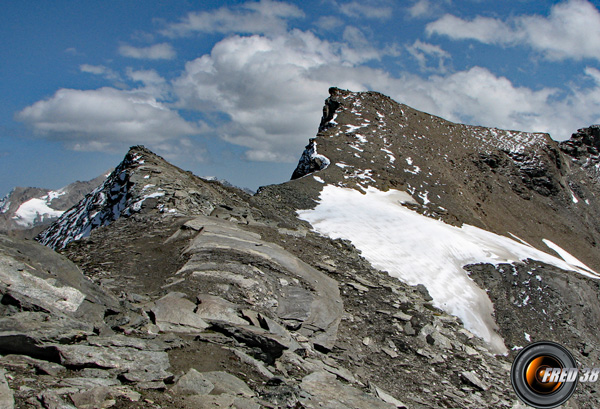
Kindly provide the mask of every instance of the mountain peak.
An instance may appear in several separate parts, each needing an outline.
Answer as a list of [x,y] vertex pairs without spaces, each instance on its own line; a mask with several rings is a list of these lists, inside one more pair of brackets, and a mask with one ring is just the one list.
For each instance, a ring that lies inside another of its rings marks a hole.
[[330,95],[325,101],[318,134],[311,139],[294,173],[292,182],[315,187],[310,190],[313,200],[318,200],[319,193],[327,185],[357,189],[365,194],[370,187],[383,191],[395,189],[409,193],[413,200],[405,205],[420,213],[456,226],[467,224],[506,236],[515,235],[543,251],[553,252],[542,239],[550,240],[596,268],[600,267],[600,257],[592,249],[600,238],[595,226],[600,224],[600,208],[593,200],[599,179],[594,164],[599,163],[600,127],[594,126],[581,130],[568,142],[559,144],[544,133],[523,132],[454,123],[397,102],[378,92],[355,92],[330,87]]
[[53,225],[39,235],[37,239],[43,244],[55,248],[64,248],[69,242],[88,236],[93,229],[110,224],[122,216],[151,213],[163,214],[209,215],[218,204],[236,202],[235,196],[242,193],[233,188],[224,188],[217,182],[206,181],[169,163],[163,158],[143,146],[132,146],[123,160],[107,178],[103,184],[89,194],[78,204],[64,213]]

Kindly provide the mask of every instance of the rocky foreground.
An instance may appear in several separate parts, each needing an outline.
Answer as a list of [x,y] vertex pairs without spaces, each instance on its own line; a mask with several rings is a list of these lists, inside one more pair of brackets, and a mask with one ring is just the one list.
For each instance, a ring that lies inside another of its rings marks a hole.
[[[598,191],[594,165],[597,156],[595,130],[582,131],[567,145],[559,146],[544,136],[455,125],[400,105],[378,93],[352,93],[332,88],[317,137],[309,143],[291,182],[263,188],[255,195],[183,172],[143,147],[133,147],[108,179],[37,238],[62,254],[35,242],[0,236],[0,408],[56,408],[512,408],[523,407],[512,390],[509,374],[513,357],[526,343],[547,338],[565,344],[585,367],[599,366],[597,322],[600,316],[598,279],[532,260],[495,264],[473,264],[464,267],[476,284],[485,289],[494,307],[498,333],[509,352],[495,355],[490,345],[464,328],[460,319],[440,309],[424,285],[410,286],[371,265],[350,241],[320,236],[295,212],[316,207],[324,185],[359,189],[404,189],[416,199],[406,206],[417,213],[453,224],[471,223],[507,236],[507,229],[542,249],[542,237],[549,237],[599,271],[594,239],[600,234],[593,209]],[[598,408],[600,400],[593,385],[581,385],[565,408]],[[436,140],[455,140],[438,154]],[[586,226],[583,238],[569,230],[568,226]],[[537,209],[519,216],[514,209]],[[556,232],[569,231],[565,240]]]

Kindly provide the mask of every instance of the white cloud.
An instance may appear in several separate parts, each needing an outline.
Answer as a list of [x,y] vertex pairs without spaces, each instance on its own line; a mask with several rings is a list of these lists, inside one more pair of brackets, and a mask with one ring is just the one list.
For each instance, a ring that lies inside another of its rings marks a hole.
[[388,19],[392,17],[393,13],[392,8],[387,1],[369,1],[365,0],[363,1],[355,1],[344,3],[339,6],[341,12],[349,17],[377,19]]
[[98,65],[82,64],[79,68],[81,72],[89,73],[95,75],[99,75],[109,80],[120,80],[120,76],[116,72],[111,69],[107,67],[102,65]]
[[[85,91],[62,89],[49,99],[38,102],[22,110],[16,117],[33,128],[41,136],[63,142],[72,149],[109,150],[140,143],[155,147],[170,158],[194,152],[200,161],[206,152],[191,136],[213,134],[233,144],[247,148],[246,158],[253,161],[295,162],[308,139],[315,135],[327,89],[336,86],[356,91],[371,90],[383,92],[400,102],[454,121],[529,131],[549,131],[556,138],[565,139],[578,128],[600,121],[600,71],[589,66],[585,72],[591,86],[560,91],[556,89],[532,89],[516,86],[507,79],[480,67],[449,74],[445,69],[450,57],[440,46],[418,41],[407,47],[408,53],[418,60],[424,70],[437,73],[428,77],[407,74],[393,75],[389,72],[366,66],[369,61],[378,60],[384,55],[399,55],[393,47],[383,50],[375,48],[360,30],[353,26],[345,26],[342,42],[325,41],[311,32],[287,29],[286,19],[301,16],[302,12],[293,5],[263,0],[211,12],[190,14],[180,23],[168,27],[171,35],[181,35],[197,32],[266,32],[262,35],[230,36],[215,44],[210,53],[188,62],[182,74],[170,83],[155,71],[127,69],[124,78],[138,83],[136,89],[128,91],[106,88]],[[498,20],[472,20],[467,32],[491,42],[496,41],[489,30],[489,23],[494,23],[501,36],[515,35],[515,27]],[[187,122],[177,111],[197,111],[219,118],[211,126]],[[118,75],[105,66],[81,65],[81,71],[105,76]],[[457,17],[447,16],[432,25],[431,32],[442,32],[443,24]],[[580,0],[561,5],[583,4]],[[165,104],[163,100],[175,100],[174,104]]]
[[600,70],[597,69],[592,67],[586,67],[585,70],[585,74],[591,78],[596,84],[600,86]]
[[287,31],[287,19],[304,17],[304,13],[296,5],[269,0],[262,0],[258,2],[246,2],[234,8],[224,7],[212,11],[194,12],[189,13],[179,22],[170,25],[161,33],[170,37],[176,37],[187,36],[194,33],[244,33],[249,34],[275,32],[281,33]]
[[65,48],[64,53],[65,53],[76,56],[83,55],[82,53],[79,53],[75,47],[70,47],[66,49]]
[[373,47],[370,41],[366,38],[361,30],[353,26],[346,26],[343,33],[343,38],[344,42],[341,48],[342,57],[347,61],[354,64],[360,63],[371,60],[376,60],[380,59],[382,55],[390,53],[386,50],[379,50]]
[[426,31],[429,35],[434,34],[445,35],[453,39],[473,39],[484,43],[493,44],[506,44],[514,42],[518,39],[517,33],[513,31],[509,25],[497,19],[478,16],[471,21],[467,21],[452,15],[446,14],[446,15],[432,23],[427,24]]
[[463,39],[469,39],[488,44],[509,45],[526,45],[539,52],[550,60],[558,60],[569,59],[580,60],[586,58],[600,60],[600,11],[586,0],[569,0],[555,5],[551,8],[549,16],[531,15],[516,16],[504,21],[497,19],[478,16],[472,20],[468,21],[452,15],[446,15],[438,20],[427,25],[426,30],[428,34],[435,34],[444,35],[456,40]]
[[[446,62],[452,56],[439,46],[423,42],[417,39],[412,45],[406,47],[408,51],[417,61],[422,71],[435,71],[439,73],[444,73],[447,71]],[[428,65],[428,61],[432,59],[437,60],[437,66],[432,66]]]
[[[588,89],[573,89],[561,94],[556,88],[535,90],[516,86],[506,78],[497,76],[487,69],[479,67],[449,74],[444,71],[448,53],[438,46],[419,41],[409,47],[409,51],[429,69],[435,69],[438,74],[427,77],[405,74],[396,78],[386,71],[365,66],[367,61],[379,58],[385,51],[375,50],[371,53],[360,52],[362,47],[368,48],[368,42],[359,30],[349,27],[344,33],[344,43],[335,43],[320,39],[314,33],[295,30],[277,35],[232,36],[217,43],[210,53],[187,63],[183,74],[173,82],[173,91],[177,98],[176,108],[224,114],[229,120],[215,124],[214,132],[228,142],[248,148],[245,156],[250,160],[295,162],[308,138],[315,135],[324,100],[331,85],[356,91],[373,90],[383,92],[400,102],[453,121],[520,130],[550,132],[555,138],[566,139],[577,129],[599,121],[600,103],[600,84]],[[600,78],[600,71],[590,68],[586,72],[590,78]]]
[[336,29],[339,27],[344,25],[344,22],[340,19],[336,17],[332,16],[321,16],[315,23],[316,26],[323,30],[327,31],[331,31]]
[[51,98],[37,102],[16,114],[16,119],[32,127],[39,136],[49,139],[63,142],[68,147],[75,150],[104,151],[119,150],[133,144],[159,145],[168,141],[174,143],[183,138],[200,132],[199,126],[186,121],[173,111],[147,93],[138,90],[126,91],[107,87],[94,90],[59,89]]
[[410,15],[415,18],[417,17],[421,17],[429,15],[431,12],[431,4],[429,0],[420,0],[416,1],[408,10]]
[[170,96],[171,92],[170,84],[154,70],[134,70],[129,67],[126,71],[128,78],[135,82],[140,82],[145,86],[138,91],[142,91],[157,98],[166,98]]
[[[383,73],[378,76],[372,75],[367,85],[369,89],[382,90],[396,100],[418,109],[458,122],[509,129],[526,131],[549,132],[554,139],[561,140],[567,139],[579,128],[600,122],[600,83],[585,89],[572,88],[566,93],[554,88],[546,88],[535,91],[526,87],[517,87],[506,78],[496,76],[486,68],[475,67],[470,69],[443,76],[437,75],[425,78],[414,75],[406,75],[400,78],[393,78]],[[600,81],[600,71],[589,67],[585,73],[595,81]]]
[[119,48],[119,52],[122,56],[139,59],[144,59],[157,60],[164,59],[169,60],[176,57],[176,53],[171,44],[167,43],[159,43],[161,44],[156,44],[146,47],[135,47],[128,45],[121,45]]
[[146,85],[151,85],[162,84],[166,83],[165,79],[158,74],[155,70],[134,70],[128,67],[127,72],[128,77],[135,81],[144,83]]
[[186,64],[185,74],[173,83],[175,91],[180,98],[180,106],[203,111],[212,110],[225,113],[231,118],[230,122],[219,127],[218,131],[221,137],[232,143],[250,148],[247,157],[254,160],[297,161],[298,151],[315,132],[324,95],[328,86],[317,78],[313,78],[313,69],[339,59],[332,47],[309,33],[295,31],[289,35],[271,38],[261,36],[241,37],[231,37],[216,44],[211,53]]
[[[284,35],[276,36],[236,36],[225,39],[215,45],[212,52],[186,64],[185,73],[174,82],[174,90],[179,99],[179,108],[221,112],[225,113],[231,120],[217,129],[218,134],[226,141],[249,148],[245,155],[251,160],[294,162],[309,138],[315,135],[323,104],[328,88],[333,85],[353,87],[360,85],[360,81],[340,81],[336,73],[348,69],[376,56],[353,52],[353,48],[348,44],[333,43],[319,39],[313,33],[294,30]],[[355,42],[361,43],[361,36],[354,32]]]

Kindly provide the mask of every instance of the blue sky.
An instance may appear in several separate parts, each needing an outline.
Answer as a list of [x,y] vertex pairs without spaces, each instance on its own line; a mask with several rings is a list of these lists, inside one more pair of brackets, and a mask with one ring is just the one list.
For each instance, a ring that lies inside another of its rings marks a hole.
[[521,130],[549,132],[555,140],[565,140],[578,129],[600,121],[600,2],[583,0],[546,1],[494,0],[312,0],[300,2],[252,1],[38,1],[0,2],[0,196],[15,186],[61,187],[75,180],[87,180],[118,164],[130,145],[143,144],[179,166],[201,176],[216,176],[249,188],[288,180],[308,139],[316,134],[324,100],[331,85],[353,90],[376,90],[415,108],[459,122]]

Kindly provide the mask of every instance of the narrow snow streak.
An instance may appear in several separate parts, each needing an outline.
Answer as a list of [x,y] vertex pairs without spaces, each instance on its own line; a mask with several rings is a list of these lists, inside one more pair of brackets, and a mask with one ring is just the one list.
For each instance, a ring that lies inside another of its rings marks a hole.
[[350,240],[373,266],[411,285],[424,284],[432,296],[437,307],[461,318],[468,329],[488,342],[495,353],[506,353],[502,338],[495,331],[496,325],[492,315],[493,306],[488,296],[467,274],[463,266],[475,263],[511,263],[530,258],[593,277],[591,273],[582,269],[583,263],[560,259],[509,238],[468,225],[459,228],[419,214],[401,205],[413,199],[408,193],[395,190],[383,192],[369,186],[364,195],[355,190],[331,185],[326,185],[321,192],[319,204],[313,209],[298,211],[299,217],[309,222],[317,232],[332,238],[342,238]]
[[556,252],[563,260],[571,265],[579,267],[580,269],[587,270],[588,273],[581,273],[590,277],[595,278],[600,278],[592,269],[583,263],[575,257],[559,246],[551,241],[547,239],[541,240],[550,248]]

